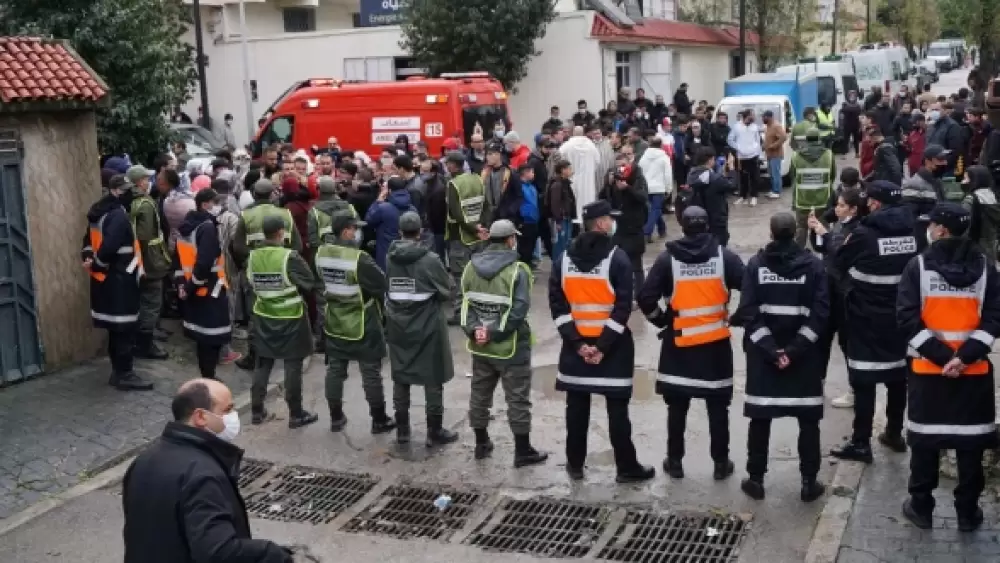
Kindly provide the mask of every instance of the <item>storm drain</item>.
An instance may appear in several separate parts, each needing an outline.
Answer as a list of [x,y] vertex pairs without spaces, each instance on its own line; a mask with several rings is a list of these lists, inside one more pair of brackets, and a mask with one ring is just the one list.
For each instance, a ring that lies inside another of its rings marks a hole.
[[402,539],[422,538],[446,541],[457,531],[463,528],[478,505],[487,496],[479,493],[450,491],[437,487],[427,487],[394,485],[386,490],[375,503],[353,518],[344,526],[343,531],[370,533]]
[[243,459],[240,465],[240,473],[238,479],[238,485],[240,489],[246,489],[255,481],[261,477],[275,465],[270,462],[252,459]]
[[666,514],[637,510],[628,510],[624,521],[611,540],[598,554],[598,559],[632,563],[731,563],[737,560],[740,546],[745,538],[747,530],[747,523],[744,517],[706,513]]
[[321,471],[309,468],[291,466],[283,468],[245,497],[247,509],[251,516],[270,520],[316,524],[329,523],[341,512],[359,501],[377,485],[378,478],[368,475]]
[[520,500],[506,499],[501,504],[491,519],[480,526],[466,542],[489,550],[524,553],[544,557],[574,558],[586,555],[607,526],[612,510],[599,505],[592,505],[569,501],[546,499]]

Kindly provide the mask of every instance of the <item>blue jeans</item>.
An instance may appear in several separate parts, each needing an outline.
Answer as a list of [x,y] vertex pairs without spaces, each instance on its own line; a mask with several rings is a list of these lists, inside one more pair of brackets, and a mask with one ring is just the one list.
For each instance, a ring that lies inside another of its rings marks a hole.
[[666,235],[666,225],[663,219],[662,212],[663,205],[665,198],[665,194],[649,194],[649,207],[648,216],[644,228],[644,233],[647,237],[651,236],[655,227],[661,237]]
[[782,158],[768,158],[768,167],[771,178],[771,191],[776,194],[780,194],[782,190],[782,176],[781,172]]
[[[567,248],[572,234],[572,221],[567,219],[560,221],[552,221],[552,232],[554,240],[552,261],[554,261],[561,257]],[[557,222],[562,228],[557,231],[556,226]]]

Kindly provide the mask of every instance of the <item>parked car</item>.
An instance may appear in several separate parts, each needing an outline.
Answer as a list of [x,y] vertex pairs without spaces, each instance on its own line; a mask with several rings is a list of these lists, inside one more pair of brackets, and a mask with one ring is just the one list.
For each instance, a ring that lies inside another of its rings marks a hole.
[[170,127],[173,133],[173,140],[180,140],[186,142],[188,153],[194,156],[200,156],[199,152],[208,155],[213,154],[224,147],[224,141],[215,136],[212,132],[205,128],[198,125],[179,123],[171,123]]
[[922,59],[919,64],[919,68],[930,76],[932,83],[938,82],[940,78],[940,65],[937,61],[930,59]]

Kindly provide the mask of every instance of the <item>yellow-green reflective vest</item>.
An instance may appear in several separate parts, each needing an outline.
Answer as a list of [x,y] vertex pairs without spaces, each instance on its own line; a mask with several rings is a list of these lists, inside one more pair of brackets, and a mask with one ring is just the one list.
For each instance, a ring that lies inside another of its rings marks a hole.
[[286,247],[290,247],[292,243],[292,230],[294,226],[292,216],[289,210],[278,207],[270,203],[261,203],[242,211],[246,235],[246,243],[249,248],[254,249],[261,247],[265,241],[265,236],[263,232],[263,219],[268,216],[278,216],[284,221],[284,243]]
[[834,132],[834,121],[831,114],[824,113],[821,109],[817,109],[816,114],[818,124],[823,126],[823,128],[819,128],[821,137],[826,137],[832,135]]
[[357,276],[358,263],[362,251],[356,248],[327,244],[320,246],[316,253],[315,264],[324,285],[324,293],[326,302],[324,310],[324,332],[331,337],[355,341],[363,338],[365,326],[365,308],[371,302],[365,302]]
[[[331,215],[318,209],[314,206],[310,211],[316,223],[318,236],[321,242],[332,242],[336,237],[332,231],[332,219]],[[357,219],[358,215],[352,204],[347,206],[353,217]]]
[[133,229],[133,233],[136,233],[135,225],[138,214],[142,205],[148,205],[152,208],[154,216],[156,220],[156,229],[157,237],[145,243],[149,247],[151,252],[154,247],[158,247],[168,265],[171,261],[170,251],[165,244],[162,236],[161,219],[158,208],[155,201],[147,195],[137,196],[131,203],[129,211]]
[[[511,264],[491,279],[487,280],[479,275],[471,263],[467,264],[461,282],[463,297],[461,311],[461,322],[464,327],[470,320],[472,325],[504,330],[513,304],[513,295],[515,279],[519,268],[524,268],[530,277],[530,273],[524,264],[518,261]],[[518,336],[516,330],[503,341],[489,341],[483,345],[476,343],[474,339],[468,339],[467,348],[472,354],[497,359],[509,359],[515,355]]]
[[[470,224],[477,224],[480,220],[485,200],[485,192],[483,184],[479,177],[470,173],[463,173],[450,180],[456,188],[464,222]],[[460,241],[467,246],[476,244],[479,240],[478,236],[467,233],[464,229],[460,229]],[[448,218],[448,223],[456,223],[449,213]],[[452,191],[448,190],[448,198]]]
[[833,188],[833,179],[831,172],[833,158],[831,150],[826,150],[818,161],[809,162],[796,152],[792,158],[792,163],[795,173],[792,180],[794,193],[794,208],[802,210],[820,209],[826,207]]
[[247,278],[252,287],[255,297],[253,313],[260,316],[277,319],[297,319],[302,317],[305,311],[303,300],[296,287],[288,278],[288,261],[293,250],[274,246],[265,246],[251,251],[246,272]]

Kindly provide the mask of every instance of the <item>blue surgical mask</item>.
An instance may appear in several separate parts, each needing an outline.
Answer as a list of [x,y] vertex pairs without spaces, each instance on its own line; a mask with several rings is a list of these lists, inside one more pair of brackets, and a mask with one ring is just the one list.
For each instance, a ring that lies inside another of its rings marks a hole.
[[929,120],[931,121],[935,121],[939,120],[941,116],[941,112],[938,110],[931,110],[929,113]]

